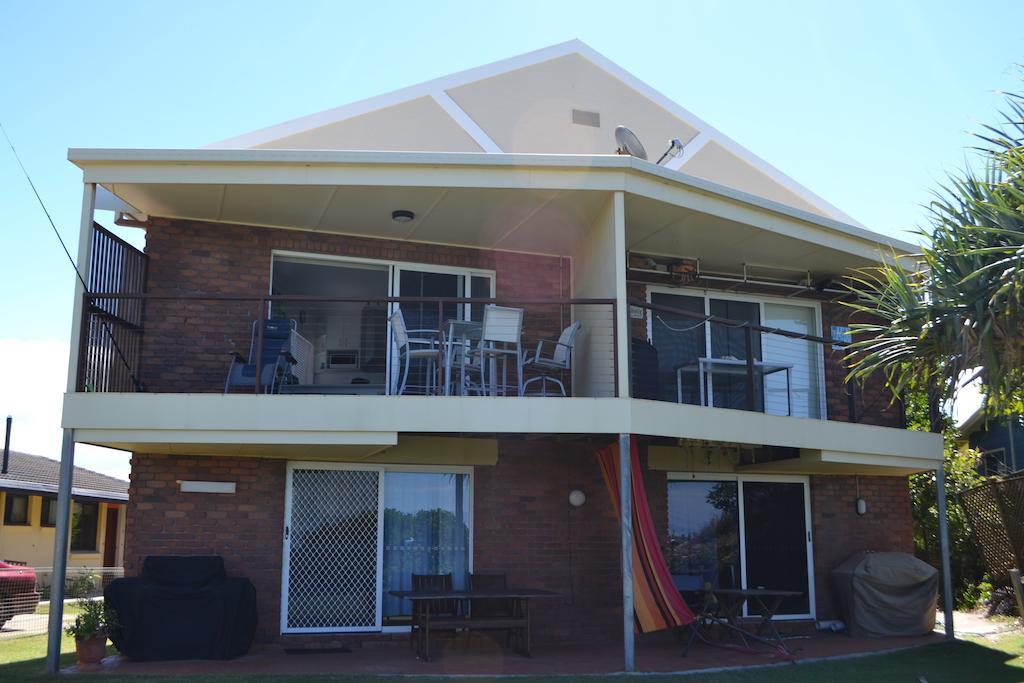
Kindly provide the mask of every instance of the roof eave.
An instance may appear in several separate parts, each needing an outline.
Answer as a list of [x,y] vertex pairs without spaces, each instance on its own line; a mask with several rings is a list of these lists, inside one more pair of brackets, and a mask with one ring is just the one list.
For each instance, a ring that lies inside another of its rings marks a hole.
[[896,255],[909,255],[919,252],[919,246],[877,233],[858,226],[790,206],[629,156],[615,155],[521,154],[324,150],[206,149],[159,149],[69,148],[68,159],[84,171],[93,166],[147,164],[190,165],[233,165],[424,166],[469,166],[478,168],[567,169],[616,170],[649,176],[693,190],[733,201],[761,211],[767,211],[891,249]]

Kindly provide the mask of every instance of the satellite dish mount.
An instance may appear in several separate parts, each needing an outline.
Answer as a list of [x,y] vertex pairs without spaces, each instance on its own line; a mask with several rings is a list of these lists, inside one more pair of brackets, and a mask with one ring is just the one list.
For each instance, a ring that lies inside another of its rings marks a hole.
[[[646,151],[636,135],[628,128],[620,125],[615,128],[615,137],[617,145],[616,154],[633,156],[644,160],[648,159]],[[666,158],[681,156],[685,144],[678,138],[674,138],[669,141],[669,147],[661,156],[655,164],[660,166]]]

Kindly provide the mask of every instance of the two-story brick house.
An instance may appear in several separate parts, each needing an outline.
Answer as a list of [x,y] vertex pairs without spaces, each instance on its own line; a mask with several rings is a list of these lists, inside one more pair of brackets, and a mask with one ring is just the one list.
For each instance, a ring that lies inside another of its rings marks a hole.
[[[72,149],[68,157],[83,170],[85,186],[80,257],[95,296],[77,295],[72,369],[62,423],[74,440],[133,452],[124,567],[132,575],[147,554],[217,554],[257,585],[262,642],[368,638],[408,629],[408,605],[388,594],[415,573],[503,571],[511,583],[556,590],[563,598],[536,607],[534,628],[552,640],[621,643],[623,604],[619,525],[594,452],[627,434],[640,448],[646,489],[672,573],[681,583],[794,588],[802,594],[783,607],[783,618],[807,621],[835,619],[829,571],[856,550],[913,550],[907,475],[941,464],[941,438],[904,430],[902,414],[880,385],[847,386],[841,342],[849,324],[841,276],[913,247],[870,231],[581,43],[572,42],[193,150]],[[561,391],[552,383],[519,384],[540,371],[478,356],[490,303],[522,316],[514,328],[524,354],[579,321]],[[268,347],[264,320],[286,320],[292,357],[277,371],[231,385],[229,352]],[[145,230],[144,256],[92,225],[97,193],[122,203],[118,222]],[[397,310],[408,327],[435,329],[444,344],[410,362],[397,335]],[[651,161],[615,154],[617,124],[627,125],[649,146]],[[653,162],[673,137],[683,142],[683,153]],[[583,505],[569,504],[573,490],[585,493]]]

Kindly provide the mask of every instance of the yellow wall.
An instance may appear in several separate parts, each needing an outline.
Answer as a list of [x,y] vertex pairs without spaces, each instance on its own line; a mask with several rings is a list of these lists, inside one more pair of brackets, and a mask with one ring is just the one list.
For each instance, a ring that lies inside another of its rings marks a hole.
[[[40,526],[43,497],[30,494],[28,508],[28,525],[24,526],[0,524],[0,559],[22,562],[34,567],[49,567],[53,566],[54,528]],[[114,504],[100,503],[96,547],[96,552],[84,552],[74,551],[69,554],[68,565],[96,567],[103,565],[103,550],[106,532],[107,512],[108,507],[118,507]],[[124,535],[124,528],[122,520],[124,516],[124,507],[122,504],[119,516],[119,527],[117,541],[117,559],[122,558]],[[6,492],[0,492],[0,516],[6,509]]]

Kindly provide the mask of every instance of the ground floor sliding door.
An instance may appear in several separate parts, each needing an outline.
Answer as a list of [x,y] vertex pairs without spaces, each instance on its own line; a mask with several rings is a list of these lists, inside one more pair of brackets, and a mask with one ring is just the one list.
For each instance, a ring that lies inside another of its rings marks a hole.
[[784,600],[778,615],[793,618],[812,618],[814,614],[813,566],[808,483],[806,477],[713,475],[672,473],[668,483],[668,562],[676,584],[683,592],[697,592],[706,585],[718,588],[760,588],[797,591],[802,595]]
[[389,595],[389,591],[410,588],[413,574],[451,574],[455,587],[462,587],[471,568],[471,476],[469,468],[424,468],[293,462],[288,465],[285,520],[281,627],[282,633],[316,633],[376,631],[408,624],[411,605]]

